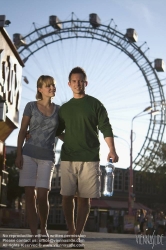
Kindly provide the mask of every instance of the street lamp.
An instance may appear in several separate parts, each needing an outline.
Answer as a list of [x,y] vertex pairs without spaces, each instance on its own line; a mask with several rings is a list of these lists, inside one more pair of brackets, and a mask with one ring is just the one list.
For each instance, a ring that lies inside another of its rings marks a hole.
[[153,112],[152,107],[148,107],[146,108],[141,112],[137,114],[137,115],[132,118],[131,125],[130,142],[130,159],[129,176],[129,188],[128,205],[129,215],[132,215],[132,199],[134,198],[133,189],[133,166],[132,168],[133,160],[133,123],[134,119],[144,115],[147,115],[147,112],[146,114],[142,114],[142,113],[150,111],[148,114],[155,115],[159,113],[159,111],[158,110],[154,110]]
[[128,144],[128,145],[130,149],[130,145],[128,141],[123,138],[116,135],[114,135],[114,138],[116,138],[120,139],[124,141]]

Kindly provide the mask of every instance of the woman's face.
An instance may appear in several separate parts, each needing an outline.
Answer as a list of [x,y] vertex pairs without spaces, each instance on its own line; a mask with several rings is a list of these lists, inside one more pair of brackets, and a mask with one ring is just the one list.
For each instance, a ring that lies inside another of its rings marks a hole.
[[49,83],[45,84],[45,82],[41,88],[38,88],[38,90],[42,95],[43,99],[45,97],[50,97],[50,98],[55,96],[56,89],[55,84],[56,83],[47,84]]

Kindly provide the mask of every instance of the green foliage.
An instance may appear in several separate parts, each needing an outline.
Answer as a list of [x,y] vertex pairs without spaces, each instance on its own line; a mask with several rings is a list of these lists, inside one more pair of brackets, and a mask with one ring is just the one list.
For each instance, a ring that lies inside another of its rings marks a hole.
[[[155,192],[162,194],[164,194],[164,198],[165,197],[166,181],[166,143],[162,143],[159,148],[153,160],[151,159],[151,155],[148,156],[150,157],[145,157],[144,160],[145,161],[140,163],[143,165],[142,170],[140,173],[144,181],[144,188],[149,187],[147,188],[154,189]],[[150,152],[152,151],[151,149]]]
[[[160,174],[166,175],[166,143],[161,143],[160,148],[159,146],[157,153],[156,151],[155,158],[154,156],[152,160],[151,154],[149,154],[149,156],[142,158],[144,159],[140,161],[140,166],[142,166],[142,171],[147,172],[159,173]],[[150,152],[151,153],[153,149],[151,149],[153,148],[149,149]],[[154,142],[154,147],[156,146]],[[148,148],[147,147],[147,151],[148,153]]]
[[159,149],[157,154],[158,158],[158,163],[156,160],[156,167],[155,165],[154,170],[157,174],[158,173],[165,175],[166,175],[166,143],[162,143]]

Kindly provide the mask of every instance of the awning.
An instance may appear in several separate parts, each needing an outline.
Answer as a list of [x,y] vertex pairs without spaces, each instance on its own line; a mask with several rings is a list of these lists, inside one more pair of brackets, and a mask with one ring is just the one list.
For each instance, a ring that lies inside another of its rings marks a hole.
[[107,201],[98,199],[91,199],[91,207],[106,208],[110,207],[109,206],[107,203]]
[[140,203],[134,203],[134,208],[137,209],[142,209],[151,211],[153,210],[144,205]]
[[[95,199],[91,199],[91,206],[92,208],[96,207],[99,208],[116,209],[128,209],[128,202],[126,201],[113,201],[109,200]],[[134,202],[133,210],[134,209],[139,209],[150,210],[151,212],[151,209],[144,205],[143,204]]]

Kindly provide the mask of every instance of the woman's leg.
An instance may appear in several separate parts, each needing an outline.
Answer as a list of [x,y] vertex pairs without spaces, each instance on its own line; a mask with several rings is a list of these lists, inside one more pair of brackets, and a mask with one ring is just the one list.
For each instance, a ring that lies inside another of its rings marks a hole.
[[26,205],[26,209],[27,217],[30,228],[32,235],[37,235],[38,221],[37,211],[36,204],[36,196],[35,187],[25,187],[25,195]]
[[36,202],[36,189],[35,191],[36,181],[37,165],[34,160],[30,157],[25,155],[23,155],[23,167],[19,172],[19,186],[24,186],[25,190],[26,209],[27,217],[30,228],[32,235],[37,235],[38,221],[37,211]]
[[49,190],[45,188],[38,188],[37,191],[38,210],[40,219],[40,223],[41,233],[43,235],[47,235],[47,222],[49,211],[49,202],[48,198]]
[[41,234],[43,235],[47,235],[47,222],[49,211],[49,202],[48,197],[49,191],[51,188],[51,182],[54,169],[54,164],[52,161],[42,160],[36,160],[38,164],[37,177],[36,183],[37,191],[38,213],[39,211],[40,222]]

